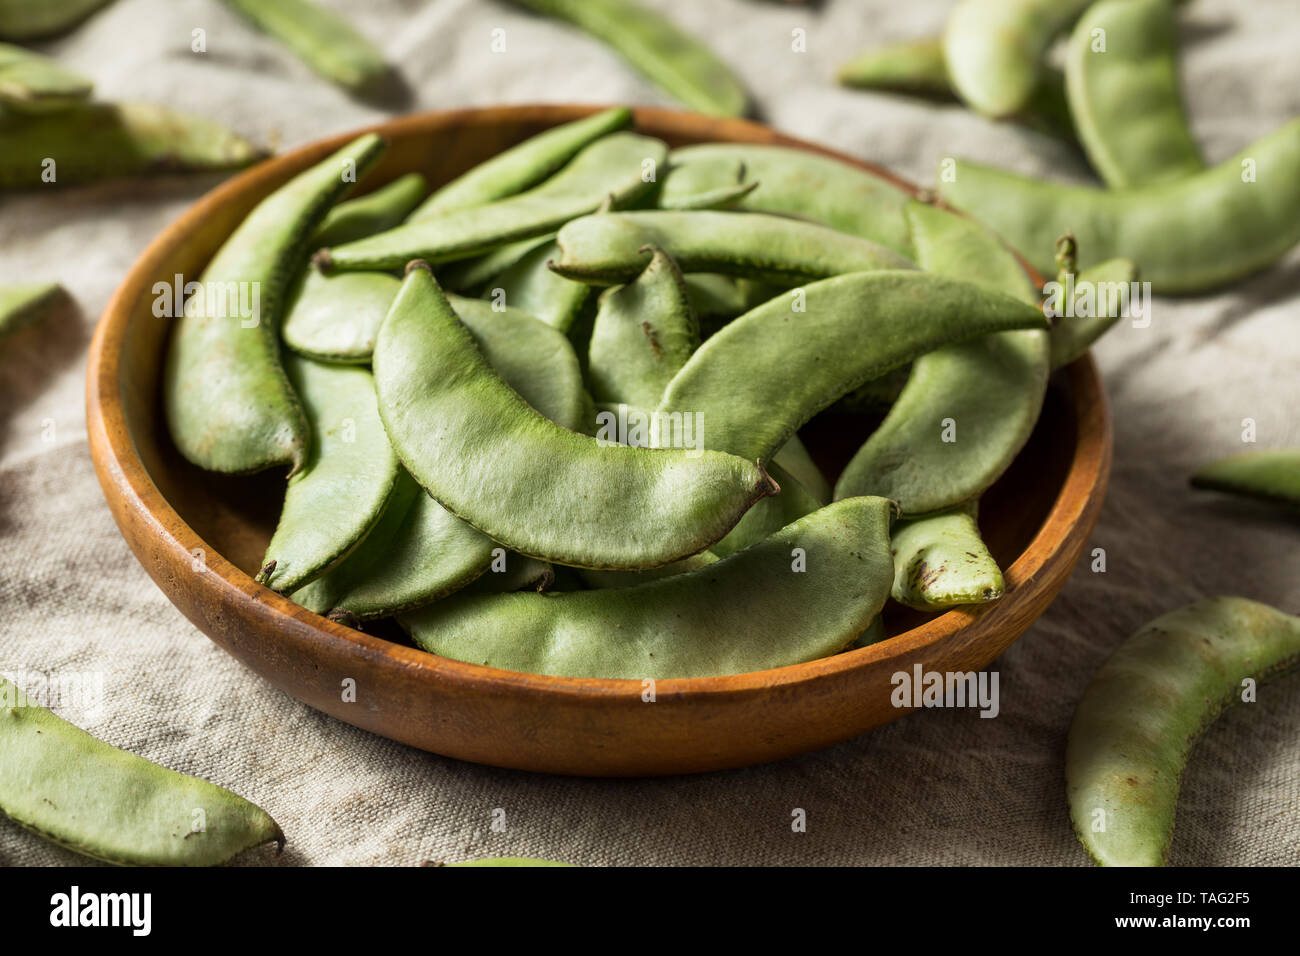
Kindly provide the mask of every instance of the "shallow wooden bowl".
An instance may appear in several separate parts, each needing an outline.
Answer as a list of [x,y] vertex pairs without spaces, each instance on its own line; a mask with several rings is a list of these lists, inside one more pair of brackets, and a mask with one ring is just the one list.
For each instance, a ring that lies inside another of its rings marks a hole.
[[[173,603],[211,639],[287,693],[348,723],[439,754],[500,766],[580,775],[651,775],[736,767],[798,754],[860,734],[908,713],[891,705],[891,675],[921,665],[926,671],[978,671],[1002,653],[1052,601],[1082,553],[1103,501],[1111,455],[1111,427],[1106,401],[1090,357],[1054,377],[1037,431],[1012,468],[983,499],[981,517],[991,548],[1006,570],[1007,594],[995,604],[928,618],[894,608],[885,616],[891,640],[794,667],[717,678],[659,681],[650,703],[638,681],[571,679],[516,673],[443,659],[404,644],[399,632],[363,633],[316,615],[252,581],[280,509],[285,476],[227,477],[202,472],[182,460],[169,440],[160,405],[160,367],[170,320],[153,316],[154,284],[193,277],[247,212],[271,190],[351,140],[351,134],[328,139],[262,163],[207,194],[151,244],[118,289],[99,324],[89,356],[87,414],[91,453],[110,509],[135,555]],[[465,110],[412,116],[374,127],[391,141],[389,152],[367,186],[377,185],[409,170],[423,171],[435,185],[541,129],[591,112],[587,107],[547,106]],[[657,109],[639,109],[637,127],[674,145],[717,140],[777,144],[837,155],[755,124]],[[827,472],[836,473],[866,432],[862,423],[821,417],[803,435]],[[897,182],[887,173],[841,155],[842,160]],[[355,702],[344,691],[355,681]]]

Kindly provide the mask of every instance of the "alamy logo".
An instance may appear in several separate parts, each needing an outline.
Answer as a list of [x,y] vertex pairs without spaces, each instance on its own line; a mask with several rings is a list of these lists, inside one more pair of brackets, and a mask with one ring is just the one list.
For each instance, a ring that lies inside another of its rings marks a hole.
[[1049,318],[1065,318],[1116,317],[1133,319],[1133,328],[1147,328],[1151,322],[1150,310],[1151,284],[1147,282],[1102,282],[1084,281],[1076,283],[1074,274],[1066,273],[1064,282],[1050,281],[1043,285],[1044,311]]
[[56,927],[131,927],[134,936],[148,936],[151,931],[151,893],[81,893],[78,885],[73,885],[68,893],[56,893],[51,898],[50,925]]
[[620,403],[615,410],[603,410],[596,415],[597,430],[594,438],[602,445],[629,445],[639,447],[685,449],[689,457],[700,457],[704,448],[703,415],[698,413],[668,412],[648,412]]
[[175,274],[171,283],[159,281],[151,288],[154,294],[153,313],[154,317],[177,317],[183,314],[192,316],[199,315],[216,318],[239,318],[242,328],[256,328],[260,323],[260,283],[241,281],[218,282],[212,281],[184,281],[182,274]]
[[892,674],[891,683],[896,687],[891,694],[891,702],[896,708],[913,707],[980,708],[980,718],[995,718],[999,711],[999,672],[946,672],[924,671],[920,663],[914,665],[912,673],[901,671]]

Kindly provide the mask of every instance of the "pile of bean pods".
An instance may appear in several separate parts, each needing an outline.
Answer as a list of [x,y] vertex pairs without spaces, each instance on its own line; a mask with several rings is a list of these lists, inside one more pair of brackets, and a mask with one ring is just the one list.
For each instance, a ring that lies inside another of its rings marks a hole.
[[[978,223],[914,199],[885,180],[832,159],[785,147],[714,143],[675,148],[631,130],[631,112],[614,108],[540,133],[424,196],[424,180],[412,174],[342,203],[345,168],[364,173],[384,149],[378,136],[363,136],[279,189],[253,210],[207,265],[203,288],[255,282],[261,290],[258,322],[228,314],[198,293],[178,321],[165,358],[164,403],[174,443],[192,463],[223,473],[290,468],[284,507],[258,579],[309,609],[352,624],[394,616],[420,647],[451,658],[535,673],[608,678],[694,677],[758,670],[824,657],[881,634],[872,627],[888,597],[926,611],[999,599],[1003,575],[979,536],[977,500],[1002,474],[1034,429],[1051,369],[1078,356],[1108,323],[1049,328],[1034,285],[1014,254]],[[898,370],[877,427],[832,487],[799,440],[797,431],[822,411]],[[1122,259],[1098,265],[1093,276],[1132,278],[1133,264]]]
[[[1186,120],[1179,84],[1174,0],[959,0],[941,37],[870,51],[840,70],[840,81],[855,86],[956,97],[989,118],[1025,120],[1077,141],[1100,180],[1099,186],[1042,181],[961,159],[939,170],[940,197],[994,229],[1042,272],[1051,269],[1050,242],[1067,231],[1078,237],[1081,266],[1121,255],[1137,260],[1156,294],[1194,293],[1221,287],[1270,265],[1300,242],[1300,119],[1293,120],[1219,164],[1207,167]],[[1049,49],[1064,35],[1064,71],[1047,65]]]

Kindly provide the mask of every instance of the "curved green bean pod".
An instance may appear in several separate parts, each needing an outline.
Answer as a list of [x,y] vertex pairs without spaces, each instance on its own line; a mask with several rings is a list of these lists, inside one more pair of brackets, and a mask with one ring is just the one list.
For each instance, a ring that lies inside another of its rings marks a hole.
[[379,418],[372,375],[367,369],[325,364],[290,354],[285,357],[285,367],[296,393],[304,405],[312,430],[311,449],[304,467],[289,479],[281,517],[266,551],[264,565],[257,579],[273,589],[288,594],[345,559],[379,520],[398,479],[400,465]]
[[557,174],[531,190],[484,205],[455,210],[439,216],[412,222],[377,235],[323,250],[316,255],[323,271],[385,270],[399,268],[416,257],[435,263],[467,258],[509,243],[554,231],[567,221],[595,212],[604,202],[624,203],[647,191],[653,183],[645,178],[645,164],[661,165],[666,155],[666,145],[660,140],[625,132],[607,135],[585,148]]
[[437,189],[409,218],[415,222],[460,209],[483,205],[518,194],[536,185],[556,172],[584,148],[604,136],[632,126],[632,114],[628,108],[616,107],[543,131],[479,164]]
[[1014,116],[1025,108],[1040,80],[1043,59],[1052,41],[1088,6],[1089,0],[961,0],[949,15],[943,37],[944,56],[950,80],[962,99],[979,112],[997,118]]
[[872,378],[939,347],[994,332],[1047,327],[1043,314],[1036,308],[969,282],[913,271],[888,270],[845,275],[812,283],[802,289],[807,312],[793,312],[784,295],[738,318],[707,340],[671,381],[660,404],[660,412],[687,411],[701,417],[708,446],[749,459],[767,459],[818,411]]
[[[28,115],[0,112],[0,187],[22,187],[77,184],[115,178],[169,172],[229,170],[245,166],[265,156],[265,152],[220,125],[153,105],[84,103],[51,113]],[[48,181],[42,175],[52,172],[56,178]]]
[[365,94],[382,90],[393,79],[392,69],[378,49],[343,18],[309,0],[223,0],[257,28],[285,45],[304,63],[322,77],[355,93]]
[[902,211],[910,195],[889,180],[832,158],[788,147],[750,144],[707,143],[677,148],[669,154],[670,167],[660,194],[672,201],[682,186],[699,190],[706,176],[713,176],[721,186],[739,162],[745,179],[758,182],[758,186],[736,204],[738,209],[809,219],[842,232],[875,242],[910,258],[912,249]]
[[56,283],[35,283],[10,286],[0,286],[0,339],[33,322],[43,315],[57,298],[64,294],[62,287]]
[[1300,619],[1259,603],[1236,597],[1215,597],[1202,600],[1159,617],[1121,644],[1095,675],[1076,708],[1066,745],[1065,776],[1071,819],[1080,842],[1098,864],[1113,866],[1160,866],[1165,862],[1172,838],[1179,787],[1189,752],[1199,736],[1241,693],[1246,678],[1261,683],[1295,666],[1300,659]]
[[868,628],[886,600],[893,572],[887,540],[891,503],[876,497],[841,501],[814,512],[742,552],[699,569],[631,587],[542,595],[524,593],[490,597],[457,597],[398,619],[420,647],[441,656],[517,671],[574,677],[660,679],[714,676],[768,669],[820,658],[844,649]]
[[420,173],[410,173],[399,177],[363,196],[340,203],[329,211],[311,239],[313,246],[318,248],[352,240],[390,229],[402,222],[427,193],[428,184]]
[[[346,188],[345,171],[362,174],[384,150],[384,140],[369,133],[298,176],[263,200],[222,245],[203,273],[200,292],[190,298],[170,340],[164,373],[164,405],[173,440],[186,459],[211,471],[252,472],[287,463],[295,473],[308,456],[309,429],[303,411],[280,364],[278,330],[293,269],[300,263],[306,241],[332,204]],[[253,305],[252,317],[224,313],[239,312],[234,302]]]
[[842,86],[900,92],[945,99],[953,95],[952,87],[948,77],[941,38],[927,37],[867,50],[840,66],[837,72],[837,80]]
[[[1169,0],[1103,0],[1090,6],[1076,25],[1068,43],[1065,75],[1068,99],[1079,138],[1093,167],[1109,187],[1122,188],[1175,180],[1198,172],[1204,168],[1200,152],[1192,137],[1183,108],[1176,59],[1177,39],[1173,7]],[[1097,30],[1103,31],[1104,49],[1098,48],[1102,38],[1093,36]]]
[[658,13],[630,0],[515,0],[520,4],[539,13],[567,21],[606,44],[640,72],[692,109],[708,114],[724,116],[743,116],[748,110],[748,98],[742,85],[729,68],[704,44]]
[[1213,462],[1202,467],[1190,478],[1192,487],[1241,495],[1300,509],[1300,448],[1260,450],[1242,453]]
[[690,306],[682,277],[673,261],[656,249],[650,262],[635,281],[603,293],[596,317],[589,349],[588,378],[594,400],[599,403],[622,403],[643,408],[654,408],[669,382],[699,345],[699,324]]
[[963,160],[938,184],[941,197],[987,224],[1023,253],[1040,273],[1054,272],[1051,253],[1057,237],[1070,231],[1077,237],[1084,267],[1119,256],[1135,260],[1156,293],[1187,293],[1209,290],[1271,265],[1300,240],[1300,122],[1295,119],[1221,164],[1176,181],[1118,191],[1040,181]]
[[0,0],[0,39],[24,41],[38,39],[60,33],[71,28],[104,5],[110,0]]
[[[378,524],[345,561],[291,596],[297,603],[320,614],[339,609],[359,621],[381,617],[428,604],[481,579],[495,590],[513,590],[531,583],[543,573],[533,559],[513,554],[507,556],[505,572],[491,574],[499,545],[436,503],[402,468],[395,490]],[[577,429],[586,413],[586,399],[578,363],[563,334],[518,311],[494,312],[486,302],[453,297],[449,300],[493,368],[532,407],[564,428]]]
[[637,448],[605,443],[558,426],[531,408],[491,368],[426,269],[413,266],[379,334],[373,360],[381,414],[400,458],[415,478],[444,506],[500,543],[529,556],[575,567],[636,569],[654,567],[703,550],[725,534],[755,500],[778,491],[762,469],[750,461],[710,451]]
[[324,362],[351,364],[369,363],[378,329],[400,287],[400,280],[386,273],[362,272],[325,275],[308,268],[290,292],[282,333],[285,344],[295,352]]
[[974,505],[965,505],[934,516],[897,521],[892,531],[892,545],[895,563],[895,574],[891,595],[896,602],[921,610],[929,611],[964,605],[992,602],[1004,594],[1004,581],[1002,573],[980,536]]
[[32,704],[14,685],[0,678],[0,749],[4,762],[0,780],[0,810],[15,822],[42,837],[82,855],[121,865],[199,866],[221,864],[244,850],[274,841],[284,845],[283,831],[264,810],[229,791],[204,780],[167,769],[100,741],[42,707]]
[[661,248],[685,273],[704,272],[763,279],[792,284],[846,273],[880,269],[904,269],[912,266],[909,260],[882,245],[823,226],[775,215],[718,211],[637,211],[585,216],[563,225],[557,237],[561,257],[550,266],[565,277],[589,283],[611,285],[630,281],[643,270],[651,257],[649,247]]
[[93,84],[87,79],[66,69],[53,59],[36,54],[21,47],[0,43],[0,105],[16,112],[29,113],[55,112],[86,100],[92,92]]
[[[984,336],[918,356],[906,385],[886,417],[846,467],[836,486],[836,497],[876,493],[897,500],[904,515],[913,516],[946,509],[977,497],[999,477],[1027,440],[1040,413],[1049,371],[1049,345],[1045,329]],[[1039,299],[1015,255],[977,222],[917,202],[907,210],[920,265],[938,274],[963,279],[1033,306]]]

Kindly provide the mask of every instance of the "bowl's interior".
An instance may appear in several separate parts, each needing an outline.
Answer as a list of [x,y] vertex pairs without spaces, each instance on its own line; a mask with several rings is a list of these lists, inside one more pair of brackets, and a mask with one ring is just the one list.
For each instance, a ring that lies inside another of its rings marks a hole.
[[[274,471],[252,476],[226,476],[203,471],[184,460],[169,439],[161,407],[160,370],[169,321],[154,319],[143,301],[135,310],[130,335],[139,339],[124,351],[123,401],[137,449],[151,478],[173,508],[204,542],[249,576],[256,573],[277,520],[285,489],[284,475]],[[1054,503],[1073,459],[1076,431],[1066,376],[1054,376],[1038,425],[1016,461],[981,501],[980,524],[990,549],[1003,568],[1007,568],[1026,550]],[[434,186],[570,114],[551,119],[543,109],[524,118],[487,121],[473,113],[465,114],[462,125],[439,137],[396,134],[380,167],[361,185],[369,189],[411,170],[423,172]],[[879,419],[830,411],[818,417],[802,430],[801,437],[829,480],[833,481]],[[195,276],[223,240],[265,191],[213,207],[200,235],[176,249],[154,277],[163,281],[177,274]],[[704,131],[692,136],[690,124],[641,127],[675,146],[717,138]],[[890,603],[885,614],[886,631],[892,637],[930,617]],[[269,185],[267,190],[317,158],[309,155]],[[405,639],[396,628],[367,627],[399,641]]]

